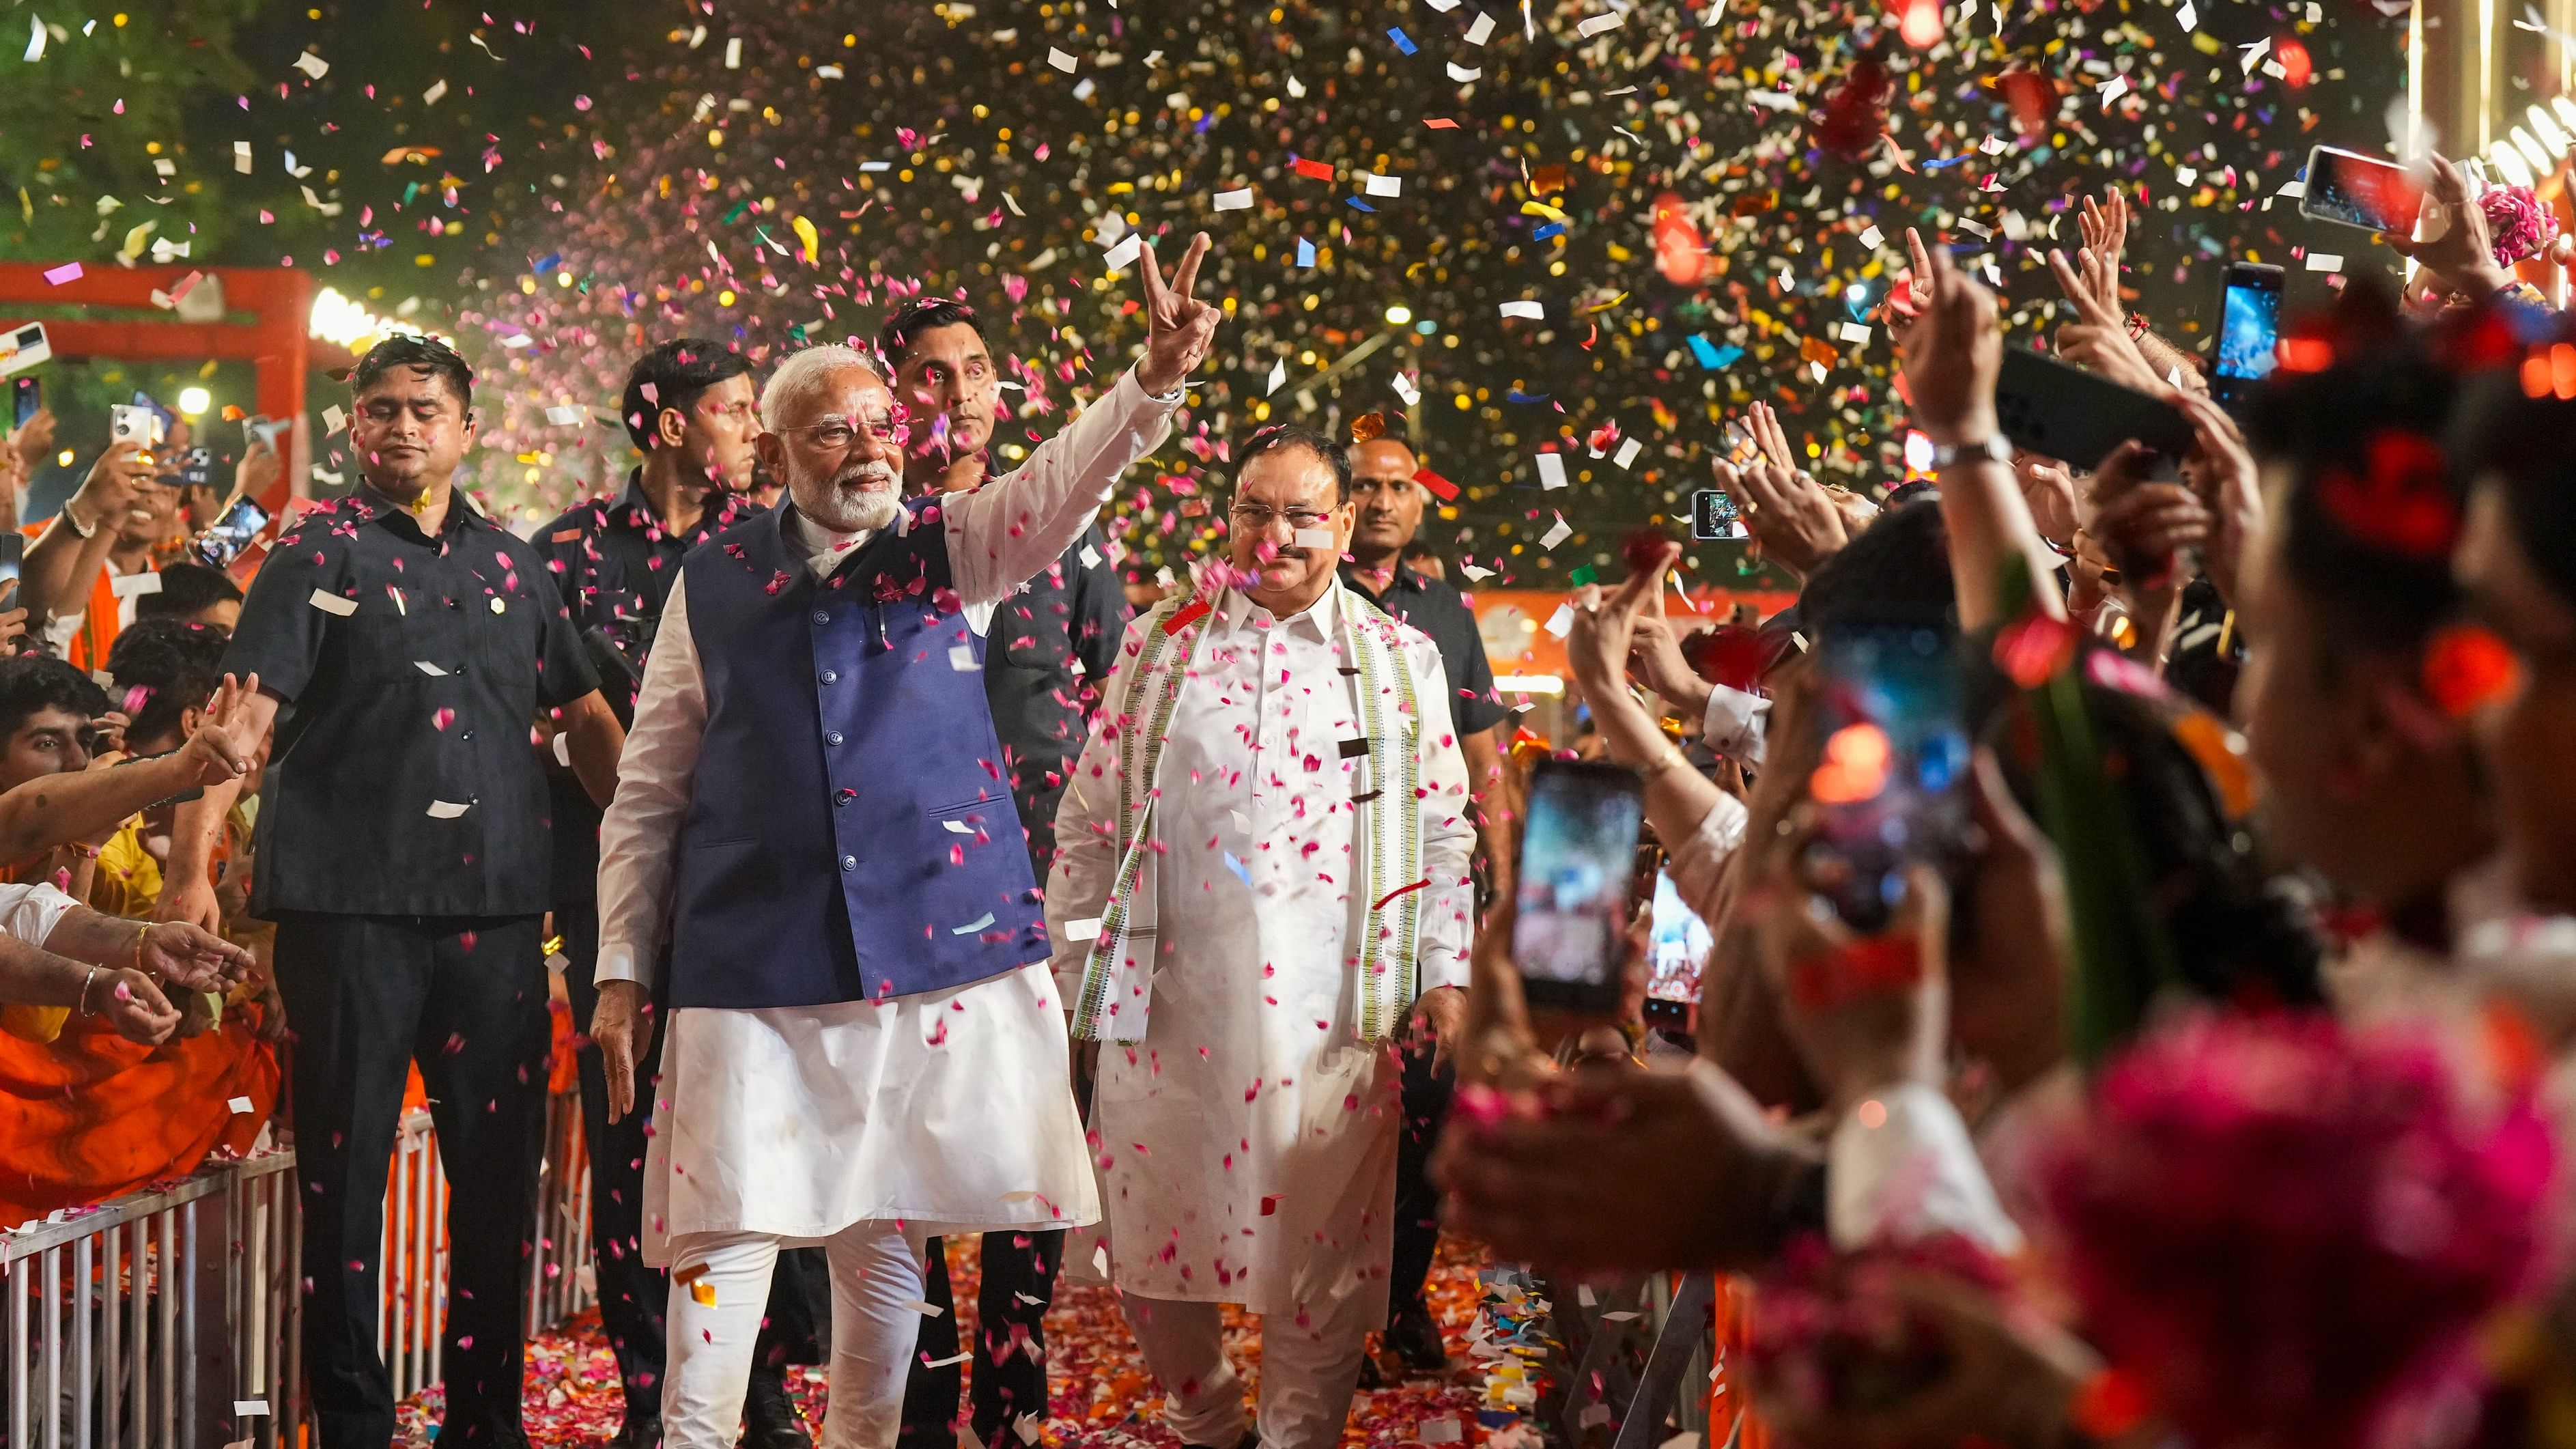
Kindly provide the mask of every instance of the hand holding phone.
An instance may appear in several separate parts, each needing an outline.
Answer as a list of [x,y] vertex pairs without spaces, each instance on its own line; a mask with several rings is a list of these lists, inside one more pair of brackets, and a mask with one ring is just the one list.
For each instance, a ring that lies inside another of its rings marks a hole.
[[2239,262],[2229,266],[2223,292],[2219,339],[2211,390],[2221,404],[2230,404],[2251,393],[2253,384],[2270,375],[2276,364],[2284,273],[2281,267]]
[[1960,783],[1970,763],[1954,641],[1941,630],[1911,624],[1838,626],[1825,632],[1816,652],[1822,750],[1807,782],[1817,826],[1801,862],[1810,889],[1830,900],[1842,921],[1863,934],[1884,931],[1903,899],[1910,866],[1947,861],[1958,852],[1966,818]]
[[2423,192],[2405,166],[2394,161],[2320,144],[2310,152],[2299,209],[2309,219],[2405,237],[2413,235]]
[[1634,771],[1615,765],[1545,760],[1533,770],[1518,863],[1512,954],[1528,1004],[1599,1014],[1615,1013],[1621,1003],[1633,882],[1643,818],[1643,785]]
[[2015,447],[2082,468],[2094,468],[2116,447],[2128,440],[2140,441],[2170,469],[2193,445],[2193,429],[2181,410],[2165,400],[2019,347],[2006,347],[1994,393],[1995,414],[2000,431]]

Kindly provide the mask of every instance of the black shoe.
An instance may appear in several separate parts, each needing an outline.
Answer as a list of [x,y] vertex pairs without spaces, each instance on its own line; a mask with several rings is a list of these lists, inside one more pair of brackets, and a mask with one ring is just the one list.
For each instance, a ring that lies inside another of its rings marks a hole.
[[1451,1366],[1439,1326],[1423,1303],[1417,1300],[1396,1309],[1383,1336],[1384,1346],[1396,1354],[1409,1370],[1419,1373],[1445,1373]]
[[744,1409],[743,1449],[814,1449],[813,1439],[801,1420],[798,1410],[786,1388],[782,1369],[755,1364],[750,1374]]
[[662,1438],[658,1416],[640,1420],[630,1415],[612,1440],[608,1442],[607,1449],[660,1449]]

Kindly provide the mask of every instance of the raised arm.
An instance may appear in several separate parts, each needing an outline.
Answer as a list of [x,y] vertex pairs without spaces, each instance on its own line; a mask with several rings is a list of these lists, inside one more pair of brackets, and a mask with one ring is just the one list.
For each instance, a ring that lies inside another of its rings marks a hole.
[[[176,807],[163,891],[154,914],[161,921],[186,921],[210,931],[221,929],[221,908],[209,876],[213,851],[226,816],[242,788],[237,776],[207,784],[203,795]],[[246,740],[252,754],[271,729],[281,703],[277,697],[257,689],[255,683],[241,689],[226,716],[225,733],[235,741]]]
[[256,675],[239,684],[228,674],[198,728],[181,750],[112,768],[40,777],[0,794],[0,859],[18,859],[111,830],[132,815],[156,803],[200,788],[235,781],[249,769],[275,708],[272,700],[265,711],[255,710],[250,701],[259,698]]
[[1146,355],[1105,394],[1036,451],[1021,469],[946,501],[953,577],[963,603],[970,605],[998,602],[1055,560],[1081,536],[1128,467],[1160,447],[1187,379],[1205,358],[1223,309],[1193,296],[1198,269],[1210,243],[1202,233],[1193,242],[1166,288],[1150,247],[1142,252],[1142,282],[1150,329]]

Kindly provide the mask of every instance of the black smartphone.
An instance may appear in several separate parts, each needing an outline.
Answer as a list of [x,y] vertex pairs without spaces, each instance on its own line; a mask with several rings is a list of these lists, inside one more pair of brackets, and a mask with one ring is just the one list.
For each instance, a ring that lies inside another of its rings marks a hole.
[[[21,577],[27,539],[15,530],[0,531],[0,585],[15,584]],[[0,600],[0,607],[15,606],[10,600]]]
[[186,451],[182,456],[179,476],[182,484],[189,487],[206,487],[212,484],[213,454],[211,448],[195,447]]
[[2311,150],[2298,210],[2311,219],[2411,238],[2424,192],[2405,166],[2391,160],[2321,145]]
[[221,569],[228,567],[258,536],[270,521],[270,515],[252,500],[246,497],[236,501],[221,520],[207,529],[195,542],[198,558],[210,567]]
[[1513,953],[1527,1002],[1589,1013],[1609,1013],[1619,1008],[1629,909],[1643,817],[1643,784],[1632,770],[1617,765],[1544,760],[1533,769],[1518,866]]
[[22,429],[29,425],[43,408],[41,379],[31,376],[23,376],[13,380],[14,423],[12,429]]
[[1713,935],[1702,919],[1683,898],[1668,869],[1656,870],[1650,917],[1649,968],[1646,1009],[1649,1021],[1683,1023],[1700,1000],[1704,968],[1713,945]]
[[1702,540],[1742,539],[1748,536],[1741,519],[1740,506],[1725,490],[1707,489],[1694,492],[1693,499],[1692,537]]
[[1810,887],[1832,902],[1839,916],[1858,932],[1882,931],[1902,899],[1906,868],[1919,861],[1939,865],[1955,855],[1968,820],[1963,785],[1970,759],[1955,638],[1941,629],[1914,624],[1852,625],[1829,628],[1818,641],[1817,664],[1822,685],[1823,755],[1808,779],[1808,793],[1818,812],[1818,833],[1804,862]]
[[2224,405],[2234,403],[2251,392],[2255,383],[2268,376],[2276,365],[2280,310],[2285,274],[2279,266],[2239,262],[2229,266],[2224,287],[2218,349],[2211,382],[2213,396]]
[[1997,417],[2002,434],[2017,448],[2091,470],[2124,441],[2137,440],[2163,460],[2152,476],[2172,477],[2174,464],[2190,450],[2195,436],[2188,417],[2175,405],[2058,360],[2010,345],[2003,350],[1996,390]]

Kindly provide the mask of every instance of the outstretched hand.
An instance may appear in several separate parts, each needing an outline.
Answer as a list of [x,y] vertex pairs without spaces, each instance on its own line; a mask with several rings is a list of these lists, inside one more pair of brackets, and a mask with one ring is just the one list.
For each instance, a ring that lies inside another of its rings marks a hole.
[[1206,357],[1223,312],[1219,305],[1199,300],[1193,295],[1200,266],[1211,246],[1207,234],[1198,233],[1166,284],[1151,247],[1142,248],[1140,259],[1144,301],[1150,327],[1146,357],[1137,366],[1137,380],[1150,396],[1165,396],[1181,386]]
[[247,707],[247,700],[257,692],[258,676],[255,672],[244,681],[227,674],[206,709],[200,725],[183,748],[183,753],[194,766],[199,786],[237,779],[248,772],[255,760],[267,722]]

